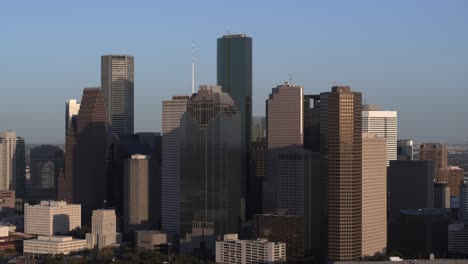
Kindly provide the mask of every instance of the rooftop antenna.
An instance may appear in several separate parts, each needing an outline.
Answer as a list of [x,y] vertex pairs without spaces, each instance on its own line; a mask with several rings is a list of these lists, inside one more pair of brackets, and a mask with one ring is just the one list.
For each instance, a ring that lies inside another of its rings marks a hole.
[[194,42],[192,42],[192,94],[196,93],[195,92],[195,49]]

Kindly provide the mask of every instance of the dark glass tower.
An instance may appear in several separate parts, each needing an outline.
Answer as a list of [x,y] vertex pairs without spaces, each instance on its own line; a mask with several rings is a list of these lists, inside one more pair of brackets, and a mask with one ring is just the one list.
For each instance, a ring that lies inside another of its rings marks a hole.
[[34,193],[34,197],[38,197],[42,199],[49,199],[53,200],[57,199],[57,180],[63,169],[64,161],[64,154],[63,150],[56,146],[48,145],[41,145],[30,150],[30,168],[32,188]]
[[[253,180],[250,176],[250,154],[251,130],[252,108],[252,39],[243,34],[237,34],[235,35],[225,35],[217,40],[217,84],[221,87],[223,92],[228,93],[233,99],[241,114],[241,126],[242,158],[244,175],[243,184],[246,188],[247,207],[254,198],[253,189],[248,187],[253,185]],[[254,213],[251,209],[247,208],[247,214],[249,218]]]

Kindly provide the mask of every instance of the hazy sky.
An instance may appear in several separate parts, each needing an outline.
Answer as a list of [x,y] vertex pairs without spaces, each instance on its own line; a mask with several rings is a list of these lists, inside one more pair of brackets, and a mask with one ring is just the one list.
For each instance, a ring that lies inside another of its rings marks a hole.
[[273,87],[288,80],[290,73],[294,84],[303,85],[308,94],[328,91],[334,84],[347,84],[354,90],[363,92],[364,102],[382,105],[383,109],[398,110],[399,138],[413,138],[418,140],[456,142],[468,138],[468,1],[409,1],[405,0],[383,1],[251,1],[114,1],[0,1],[0,130],[14,129],[30,143],[62,143],[64,139],[64,103],[67,98],[81,98],[83,87],[100,85],[100,56],[107,53],[128,54],[135,56],[135,131],[161,131],[161,101],[177,94],[189,93],[191,89],[191,48],[194,41],[196,48],[196,84],[216,84],[216,39],[226,33],[245,33],[253,38],[253,89],[254,115],[264,115],[265,100]]

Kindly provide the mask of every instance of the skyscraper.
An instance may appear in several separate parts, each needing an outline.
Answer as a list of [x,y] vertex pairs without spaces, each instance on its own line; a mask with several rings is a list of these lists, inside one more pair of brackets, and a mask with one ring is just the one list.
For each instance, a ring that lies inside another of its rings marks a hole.
[[323,200],[322,205],[322,238],[324,253],[330,260],[341,261],[359,260],[361,256],[362,221],[361,217],[362,201],[362,97],[360,92],[352,92],[349,86],[336,86],[331,88],[331,92],[321,93],[320,98],[320,113],[321,169]]
[[456,166],[449,166],[447,170],[448,182],[450,189],[450,195],[453,196],[459,196],[460,192],[460,187],[464,179],[464,169],[461,168]]
[[448,158],[448,150],[446,144],[438,143],[424,143],[420,145],[420,150],[419,154],[420,156],[420,160],[434,160],[434,173],[435,181],[440,182],[448,182],[447,176]]
[[387,146],[385,138],[379,137],[375,134],[367,133],[363,133],[362,150],[362,256],[371,256],[378,252],[384,252],[387,246],[387,168],[386,164],[387,156]]
[[87,245],[88,249],[92,249],[96,246],[100,249],[105,247],[114,246],[118,243],[118,235],[116,232],[116,217],[115,210],[93,210],[92,215],[92,229],[91,233],[87,233],[86,236]]
[[89,223],[91,218],[92,211],[96,209],[102,208],[104,202],[107,198],[107,185],[108,151],[109,138],[107,121],[108,121],[102,94],[100,88],[84,88],[79,115],[72,118],[70,128],[66,138],[65,157],[65,174],[59,178],[59,185],[58,196],[61,200],[82,205],[82,218],[84,223]]
[[41,145],[30,150],[30,169],[32,189],[34,193],[34,197],[39,197],[43,199],[57,200],[57,182],[59,175],[63,172],[64,162],[64,152],[59,147],[50,145]]
[[0,190],[18,190],[17,195],[18,197],[22,197],[24,188],[25,180],[25,146],[24,139],[16,136],[16,132],[9,129],[8,131],[0,132]]
[[161,197],[162,209],[161,220],[162,230],[168,232],[180,232],[180,151],[180,123],[182,115],[187,111],[187,102],[190,96],[184,95],[179,96],[175,96],[170,100],[164,100],[162,104],[162,185],[162,193]]
[[434,208],[450,208],[450,188],[447,182],[435,182],[434,185]]
[[70,126],[71,120],[73,116],[78,115],[80,107],[80,103],[75,99],[68,99],[67,101],[66,99],[65,110],[65,137],[68,133],[68,130]]
[[105,105],[108,116],[108,122],[113,136],[115,135],[119,136],[127,134],[133,134],[134,130],[134,57],[127,55],[105,55],[101,57],[101,87]]
[[362,113],[363,122],[362,124],[363,128],[363,132],[372,133],[377,135],[386,139],[387,149],[387,166],[389,165],[389,161],[397,159],[397,111],[384,111],[380,110],[378,106],[374,105],[364,105]]
[[199,91],[191,96],[187,103],[187,110],[183,115],[180,121],[180,179],[181,233],[186,234],[192,231],[193,222],[201,222],[205,225],[214,224],[214,235],[221,235],[238,231],[238,222],[244,219],[242,184],[243,173],[242,168],[241,115],[234,101],[229,94],[222,92],[220,86],[201,85]]
[[[228,34],[217,39],[217,85],[221,86],[223,92],[229,94],[234,101],[241,114],[241,126],[242,156],[242,165],[243,175],[242,183],[246,192],[247,204],[250,204],[255,197],[254,190],[251,186],[254,181],[251,177],[255,177],[250,173],[250,152],[252,109],[252,38],[248,37],[244,34],[236,34],[232,35]],[[248,218],[253,217],[249,213]]]
[[397,159],[400,160],[413,160],[413,140],[397,140]]

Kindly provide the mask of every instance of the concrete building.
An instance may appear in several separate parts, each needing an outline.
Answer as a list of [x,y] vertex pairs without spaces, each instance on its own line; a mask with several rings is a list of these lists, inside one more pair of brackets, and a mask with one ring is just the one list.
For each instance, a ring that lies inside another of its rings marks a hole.
[[450,187],[449,187],[447,182],[435,182],[434,185],[434,208],[450,208]]
[[414,159],[413,140],[397,140],[397,159],[400,160],[412,160]]
[[387,149],[387,167],[389,164],[390,160],[397,160],[397,111],[384,111],[380,110],[378,106],[374,105],[364,105],[362,113],[363,122],[362,123],[363,132],[373,133],[381,137],[386,139]]
[[15,191],[0,191],[0,209],[3,209],[7,208],[11,209],[15,209]]
[[0,132],[0,191],[18,190],[21,195],[24,189],[25,179],[25,145],[24,141],[21,137],[17,137],[16,132],[11,130],[7,130],[9,131]]
[[169,240],[168,239],[168,235],[159,231],[155,230],[144,230],[142,231],[136,231],[136,247],[148,250],[154,250],[161,251],[162,248],[167,246]]
[[335,86],[328,92],[320,94],[320,137],[321,173],[320,182],[321,204],[319,212],[321,220],[321,228],[322,254],[332,261],[349,261],[361,259],[362,253],[361,249],[362,237],[362,129],[362,95],[358,92],[352,92],[349,86]]
[[379,137],[375,134],[367,133],[363,133],[362,138],[362,250],[362,256],[373,256],[375,253],[384,252],[387,246],[387,168],[386,164],[387,158],[387,146],[385,138]]
[[81,227],[81,205],[73,204],[68,204],[64,201],[41,201],[41,204],[34,205],[24,204],[24,221],[25,233],[29,234],[49,236],[68,232],[76,228]]
[[286,263],[286,243],[270,242],[266,239],[248,240],[239,240],[237,234],[225,234],[223,241],[216,241],[216,263],[235,264],[264,263]]
[[456,166],[449,166],[447,169],[448,180],[448,184],[450,188],[450,196],[459,196],[460,194],[460,187],[464,179],[464,169],[461,168]]
[[91,249],[97,246],[98,249],[117,245],[120,241],[120,235],[116,231],[116,215],[114,210],[107,210],[104,209],[100,210],[94,210],[92,217],[92,228],[91,233],[86,233],[86,238],[87,248]]
[[24,255],[40,256],[41,255],[58,255],[62,254],[65,255],[69,255],[70,253],[82,251],[86,249],[86,240],[82,239],[75,239],[71,237],[67,236],[38,236],[37,239],[24,240],[23,245],[23,251]]
[[424,143],[420,145],[419,157],[420,155],[420,160],[433,160],[434,172],[434,178],[436,182],[448,182],[447,176],[448,158],[448,150],[446,144],[438,143]]
[[124,228],[124,232],[127,233],[133,231],[143,230],[151,228],[150,215],[150,194],[157,190],[151,190],[150,179],[153,175],[154,166],[151,166],[151,157],[146,155],[141,155],[137,154],[132,156],[125,161],[124,168]]
[[64,163],[64,154],[63,150],[56,146],[48,145],[41,145],[30,150],[30,180],[33,194],[29,194],[29,197],[44,199],[49,199],[53,200],[57,199],[57,192],[58,178],[61,173],[63,173]]
[[396,222],[399,218],[401,210],[419,208],[434,208],[434,178],[433,161],[421,161],[415,160],[411,161],[403,160],[398,160],[396,161],[391,161],[388,170],[387,178],[388,186],[388,213],[389,221],[393,221]]
[[257,214],[254,219],[253,226],[253,238],[255,239],[264,238],[271,242],[282,242],[286,244],[287,259],[291,260],[303,258],[306,254],[305,250],[304,231],[304,216],[288,215],[284,211],[278,210],[273,214]]
[[109,145],[110,141],[108,132],[107,115],[103,98],[99,88],[84,88],[79,114],[78,116],[73,117],[66,139],[65,152],[65,173],[59,177],[58,195],[58,199],[73,203],[81,204],[82,208],[82,222],[89,224],[91,219],[92,211],[103,207],[104,200],[108,200],[108,171]]
[[161,205],[161,222],[162,230],[168,232],[180,232],[180,173],[180,119],[187,109],[187,102],[190,96],[184,95],[179,96],[175,96],[170,100],[164,100],[162,103],[162,181]]
[[75,99],[67,99],[65,105],[65,137],[68,133],[68,130],[71,124],[72,117],[78,115],[80,108],[80,103]]
[[102,93],[106,109],[108,121],[107,122],[113,135],[121,136],[122,135],[134,133],[134,57],[127,55],[103,55],[101,58],[101,85]]

